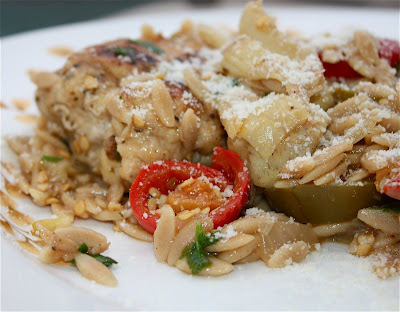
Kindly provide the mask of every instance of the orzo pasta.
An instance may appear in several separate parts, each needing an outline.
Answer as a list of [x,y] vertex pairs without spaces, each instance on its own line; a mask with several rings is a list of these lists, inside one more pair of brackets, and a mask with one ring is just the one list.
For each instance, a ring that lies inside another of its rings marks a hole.
[[[265,13],[260,2],[250,2],[245,8],[237,32],[185,21],[179,31],[168,39],[147,25],[142,28],[142,37],[136,40],[126,38],[100,44],[69,55],[65,65],[54,73],[31,71],[30,78],[37,85],[36,100],[41,113],[33,137],[7,137],[8,146],[17,154],[21,173],[13,185],[7,182],[7,193],[1,192],[2,204],[16,211],[12,196],[29,195],[37,206],[49,207],[56,218],[33,222],[32,237],[39,259],[45,263],[71,263],[87,278],[111,287],[118,284],[109,267],[116,261],[101,255],[109,246],[106,236],[88,229],[74,226],[75,219],[91,219],[113,223],[113,229],[140,240],[153,243],[155,258],[186,273],[210,276],[228,274],[238,264],[261,260],[270,268],[280,268],[303,260],[326,240],[340,240],[349,244],[349,252],[360,257],[369,256],[373,262],[373,269],[379,277],[386,278],[399,273],[400,127],[400,106],[398,68],[400,49],[398,42],[376,37],[364,31],[352,32],[345,41],[338,41],[332,36],[295,39],[277,29],[274,19]],[[31,115],[17,116],[26,123],[36,121]]]

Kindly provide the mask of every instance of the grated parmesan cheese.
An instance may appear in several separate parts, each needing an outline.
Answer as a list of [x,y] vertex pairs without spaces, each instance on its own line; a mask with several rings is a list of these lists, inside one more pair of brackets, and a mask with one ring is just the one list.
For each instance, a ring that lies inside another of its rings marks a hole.
[[354,36],[354,29],[344,29],[334,35],[333,35],[329,33],[318,34],[308,39],[308,43],[317,50],[322,50],[328,48],[332,48],[336,47],[345,46],[348,42],[352,40]]

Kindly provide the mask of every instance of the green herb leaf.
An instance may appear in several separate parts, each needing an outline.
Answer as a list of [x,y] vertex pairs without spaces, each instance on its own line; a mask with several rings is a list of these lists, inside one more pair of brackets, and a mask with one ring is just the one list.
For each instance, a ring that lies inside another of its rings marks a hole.
[[220,239],[215,237],[216,232],[211,232],[208,236],[205,232],[201,224],[200,223],[196,225],[196,238],[195,242],[199,242],[200,245],[204,248],[213,244],[214,244],[219,241],[219,240]]
[[211,262],[208,258],[211,256],[215,256],[215,254],[207,252],[203,249],[206,247],[216,243],[220,239],[215,237],[215,231],[208,235],[207,236],[200,222],[196,226],[195,241],[184,248],[181,255],[180,260],[187,256],[187,261],[191,269],[193,274],[197,274],[203,269],[211,265]]
[[184,248],[180,257],[180,259],[182,259],[188,255],[192,248],[194,244],[195,243],[192,243],[188,245]]
[[270,93],[271,92],[265,92],[264,96],[268,96]]
[[59,161],[63,160],[63,158],[52,156],[44,155],[41,157],[41,161],[55,162],[59,162]]
[[371,209],[376,209],[381,210],[385,212],[390,212],[390,211],[394,212],[398,214],[400,213],[400,207],[398,206],[391,205],[389,204],[384,204],[386,205],[378,206],[373,206],[368,208]]
[[211,262],[208,258],[208,253],[207,253],[203,250],[199,248],[198,248],[197,244],[194,244],[191,249],[187,257],[188,260],[187,260],[193,274],[197,274],[202,270],[207,267],[211,266]]
[[113,264],[117,264],[118,262],[111,258],[106,256],[103,256],[99,254],[97,255],[90,255],[98,261],[102,263],[107,267],[109,267]]
[[234,78],[232,81],[233,86],[238,86],[240,81],[239,78]]
[[78,249],[79,252],[84,253],[88,253],[88,245],[87,247],[86,243],[82,243],[82,244]]
[[121,156],[119,152],[117,150],[116,153],[116,161],[119,162],[121,161]]
[[128,47],[129,48],[124,48],[117,46],[113,47],[112,48],[113,52],[117,55],[123,55],[121,56],[130,55],[134,55],[135,53],[135,52],[132,48]]
[[[113,266],[111,265],[113,264],[117,264],[118,262],[113,259],[109,257],[98,254],[96,255],[92,255],[88,253],[88,245],[87,247],[86,243],[82,243],[82,244],[77,250],[82,253],[85,254],[87,254],[103,264],[107,267]],[[74,259],[70,261],[71,264],[76,265],[76,260]]]
[[151,43],[151,42],[140,40],[130,40],[130,42],[136,44],[140,45],[149,49],[153,52],[157,54],[161,54],[165,53],[165,51]]

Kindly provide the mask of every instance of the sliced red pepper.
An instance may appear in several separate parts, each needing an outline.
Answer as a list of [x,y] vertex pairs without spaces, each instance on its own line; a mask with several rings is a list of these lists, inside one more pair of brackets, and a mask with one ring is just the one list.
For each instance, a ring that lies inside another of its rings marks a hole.
[[[321,52],[319,55],[325,70],[323,75],[327,78],[333,77],[336,78],[341,78],[354,79],[362,77],[359,73],[354,70],[346,61],[340,61],[336,63],[331,63],[323,62]],[[385,59],[389,62],[390,66],[393,67],[400,61],[400,47],[399,43],[393,40],[387,39],[380,39],[380,47],[378,52],[380,58]]]
[[149,189],[153,187],[157,188],[161,193],[166,195],[181,183],[191,178],[195,179],[204,176],[212,183],[217,186],[222,190],[233,184],[233,190],[234,194],[221,206],[210,212],[209,217],[214,221],[214,229],[232,221],[237,218],[246,202],[250,191],[250,178],[246,166],[237,154],[231,151],[219,147],[215,149],[212,161],[213,168],[198,164],[184,161],[158,161],[142,168],[132,185],[130,191],[130,201],[133,213],[141,226],[150,233],[154,233],[159,215],[153,212],[148,209],[148,199]]

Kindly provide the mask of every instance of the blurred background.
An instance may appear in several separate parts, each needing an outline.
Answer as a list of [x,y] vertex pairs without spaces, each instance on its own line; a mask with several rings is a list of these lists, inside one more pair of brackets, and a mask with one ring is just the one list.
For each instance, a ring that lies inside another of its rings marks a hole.
[[[131,12],[139,13],[137,11],[150,12],[157,9],[180,8],[178,9],[217,6],[236,6],[243,5],[248,0],[183,0],[179,1],[157,0],[87,0],[82,1],[76,0],[0,0],[0,13],[1,17],[0,32],[0,36],[6,36],[26,31],[63,24],[119,15],[127,15]],[[399,10],[400,0],[303,0],[299,1],[289,0],[264,0],[264,4],[285,5],[298,4],[324,5],[367,7],[391,8]]]

